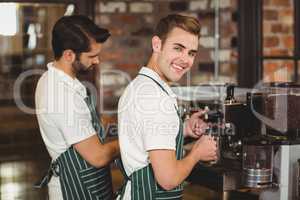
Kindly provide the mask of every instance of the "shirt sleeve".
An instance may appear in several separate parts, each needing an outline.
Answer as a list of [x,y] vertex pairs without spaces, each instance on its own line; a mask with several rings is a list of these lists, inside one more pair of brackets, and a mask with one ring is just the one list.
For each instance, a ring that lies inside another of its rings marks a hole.
[[57,126],[65,140],[68,145],[72,145],[88,138],[97,133],[96,132],[92,125],[91,116],[90,112],[86,103],[85,102],[83,97],[77,93],[72,91],[70,89],[66,91],[65,90],[65,94],[60,96],[58,99],[56,111],[55,111],[50,114],[53,122]]
[[144,147],[146,151],[161,149],[176,150],[176,138],[179,131],[179,119],[176,111],[175,106],[176,99],[172,98],[167,95],[162,95],[154,94],[152,95],[148,94],[144,98],[140,96],[136,102],[135,108],[137,113],[138,118],[140,122],[137,122],[143,127],[141,134],[143,142]]

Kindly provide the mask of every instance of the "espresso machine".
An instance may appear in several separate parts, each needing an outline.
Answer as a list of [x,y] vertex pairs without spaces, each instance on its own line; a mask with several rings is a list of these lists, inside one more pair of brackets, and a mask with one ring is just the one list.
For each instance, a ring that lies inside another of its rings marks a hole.
[[[193,87],[179,87],[173,88],[179,99],[179,104],[183,119],[190,116],[190,114],[200,109],[204,109],[209,110],[203,119],[211,124],[210,128],[207,130],[207,134],[214,136],[218,142],[218,158],[217,162],[198,162],[187,180],[193,183],[202,185],[214,190],[222,193],[222,199],[240,199],[240,197],[235,197],[231,194],[239,193],[243,193],[252,199],[268,199],[291,200],[300,198],[299,191],[299,178],[300,170],[299,166],[300,152],[300,86],[290,83],[270,83],[260,85],[254,89],[240,88],[235,87],[229,84],[219,85],[204,85]],[[187,139],[186,143],[193,142],[193,141]]]

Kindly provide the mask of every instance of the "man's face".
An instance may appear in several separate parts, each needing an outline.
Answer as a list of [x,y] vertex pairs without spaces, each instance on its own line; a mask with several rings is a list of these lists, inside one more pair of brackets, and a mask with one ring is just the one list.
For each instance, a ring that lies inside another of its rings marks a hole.
[[75,61],[74,61],[72,65],[76,70],[77,72],[90,70],[92,68],[96,65],[100,64],[100,60],[99,57],[102,47],[101,43],[91,42],[91,50],[88,52],[84,52],[80,54],[79,58],[77,57]]
[[187,71],[191,69],[197,52],[198,46],[198,39],[197,35],[192,34],[182,29],[178,28],[174,28],[168,35],[159,53],[158,58],[158,67],[160,71],[160,76],[167,81],[177,82]]

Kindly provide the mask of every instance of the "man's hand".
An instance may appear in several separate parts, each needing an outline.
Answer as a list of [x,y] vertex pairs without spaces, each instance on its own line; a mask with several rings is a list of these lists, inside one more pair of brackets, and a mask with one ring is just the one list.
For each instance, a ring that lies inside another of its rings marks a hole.
[[190,152],[193,156],[195,158],[199,161],[209,161],[216,160],[217,158],[217,144],[213,137],[206,135],[204,135],[196,141],[192,148],[191,152]]
[[166,190],[170,190],[174,188],[184,181],[191,172],[193,168],[198,161],[211,161],[217,159],[217,145],[212,136],[202,135],[195,143],[190,153],[187,154],[187,156],[180,160],[176,160],[176,155],[174,150],[169,150],[161,149],[153,150],[149,151],[149,159],[153,169],[156,181],[158,182],[158,184]]
[[206,129],[209,127],[208,124],[203,121],[200,117],[206,113],[208,111],[206,110],[201,110],[193,114],[192,115],[190,118],[185,121],[184,134],[184,136],[189,136],[193,138],[199,138],[204,132],[205,134]]

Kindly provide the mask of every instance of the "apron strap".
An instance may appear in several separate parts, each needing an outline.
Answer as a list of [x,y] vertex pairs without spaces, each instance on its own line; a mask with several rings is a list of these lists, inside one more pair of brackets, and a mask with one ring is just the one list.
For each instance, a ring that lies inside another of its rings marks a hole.
[[[149,76],[145,74],[140,73],[137,75],[141,75],[149,78],[155,82],[169,97],[169,94],[163,86],[156,80],[150,76]],[[174,105],[176,111],[179,117],[180,117],[180,113],[177,107]]]
[[127,176],[124,166],[122,162],[121,158],[117,158],[116,160],[115,158],[115,163],[116,165],[120,170],[125,179],[130,180],[130,177]]
[[40,180],[36,183],[35,183],[33,187],[37,189],[40,189],[46,186],[47,186],[50,181],[52,177],[53,176],[57,176],[55,177],[59,176],[59,166],[57,162],[58,161],[53,161],[50,165],[49,169],[48,170],[44,176],[43,176],[41,180]]
[[116,197],[120,195],[120,199],[122,199],[124,194],[125,194],[125,191],[127,183],[130,179],[131,178],[127,176],[123,163],[121,159],[122,158],[117,158],[115,161],[116,166],[119,168],[124,178],[124,180],[122,184],[118,190],[117,190],[115,195]]
[[90,111],[92,119],[92,124],[95,130],[96,131],[101,142],[102,143],[104,143],[105,137],[105,131],[103,127],[101,122],[100,121],[100,116],[96,109],[96,104],[94,96],[93,96],[88,88],[86,88],[87,95],[88,96],[84,99]]
[[145,74],[140,73],[137,75],[141,75],[149,78],[155,82],[169,97],[169,94],[166,90],[158,81],[151,77]]

